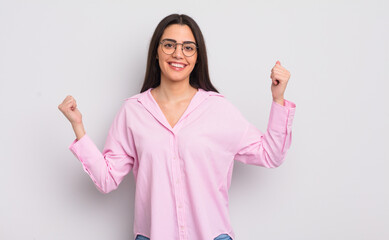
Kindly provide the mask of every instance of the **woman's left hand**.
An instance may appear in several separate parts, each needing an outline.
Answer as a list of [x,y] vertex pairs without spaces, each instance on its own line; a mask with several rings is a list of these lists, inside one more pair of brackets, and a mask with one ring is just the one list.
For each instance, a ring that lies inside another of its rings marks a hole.
[[272,80],[271,88],[273,99],[273,100],[282,105],[284,105],[284,94],[288,81],[290,77],[290,72],[283,67],[281,65],[279,61],[277,61],[275,66],[272,68],[270,77]]

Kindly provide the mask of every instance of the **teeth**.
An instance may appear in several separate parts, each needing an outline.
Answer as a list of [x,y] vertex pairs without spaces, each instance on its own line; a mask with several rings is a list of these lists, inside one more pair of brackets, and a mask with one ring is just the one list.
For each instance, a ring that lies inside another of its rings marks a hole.
[[171,65],[175,67],[184,68],[184,65],[179,64],[175,63],[171,63]]

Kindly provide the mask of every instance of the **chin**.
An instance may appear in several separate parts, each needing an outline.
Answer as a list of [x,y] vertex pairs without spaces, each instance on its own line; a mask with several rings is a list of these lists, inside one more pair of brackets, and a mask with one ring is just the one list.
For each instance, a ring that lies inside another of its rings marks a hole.
[[179,73],[181,74],[176,74],[172,73],[174,74],[167,74],[161,75],[166,79],[168,79],[172,81],[182,81],[189,78],[190,74],[186,75],[186,74]]
[[167,77],[166,79],[170,79],[168,80],[176,82],[181,81],[183,81],[188,78],[186,77],[169,77],[171,78]]

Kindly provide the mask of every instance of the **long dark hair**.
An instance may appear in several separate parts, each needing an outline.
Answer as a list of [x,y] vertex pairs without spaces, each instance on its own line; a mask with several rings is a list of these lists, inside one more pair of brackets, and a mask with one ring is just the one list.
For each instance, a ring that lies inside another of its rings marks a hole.
[[193,34],[198,45],[198,51],[197,62],[190,75],[190,85],[195,88],[201,88],[207,91],[213,91],[218,92],[216,88],[212,84],[210,80],[208,68],[208,63],[205,42],[201,30],[195,21],[190,17],[184,14],[171,14],[160,21],[160,22],[156,28],[150,42],[147,61],[146,71],[144,81],[140,93],[144,92],[150,88],[154,88],[160,85],[161,76],[161,72],[158,61],[156,57],[160,39],[162,36],[164,31],[169,25],[176,24],[185,25],[189,26]]

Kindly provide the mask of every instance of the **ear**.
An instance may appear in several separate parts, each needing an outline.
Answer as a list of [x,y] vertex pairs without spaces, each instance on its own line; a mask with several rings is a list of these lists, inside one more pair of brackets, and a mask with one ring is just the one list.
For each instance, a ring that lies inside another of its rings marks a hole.
[[156,59],[159,59],[158,54],[156,55]]

